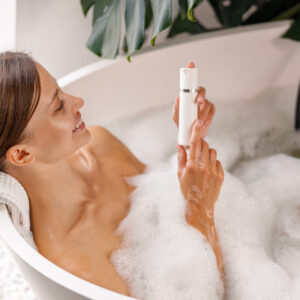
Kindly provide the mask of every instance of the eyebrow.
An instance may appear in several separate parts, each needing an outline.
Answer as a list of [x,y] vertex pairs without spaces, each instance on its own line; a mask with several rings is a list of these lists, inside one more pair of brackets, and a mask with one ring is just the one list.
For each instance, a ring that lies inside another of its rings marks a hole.
[[55,100],[58,95],[59,89],[57,88],[54,93],[52,98],[49,104],[49,107],[51,105],[54,100]]

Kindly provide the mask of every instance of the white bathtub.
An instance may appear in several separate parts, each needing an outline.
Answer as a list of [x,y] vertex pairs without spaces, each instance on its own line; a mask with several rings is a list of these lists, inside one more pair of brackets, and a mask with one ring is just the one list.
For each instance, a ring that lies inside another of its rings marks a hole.
[[[128,63],[124,57],[119,58],[114,61],[101,60],[68,75],[58,81],[65,91],[82,97],[85,101],[82,114],[87,125],[103,125],[137,113],[147,108],[174,102],[179,90],[179,68],[186,66],[188,62],[194,61],[199,70],[199,85],[206,86],[208,99],[235,100],[240,100],[257,95],[267,89],[283,86],[294,86],[296,93],[300,75],[300,43],[278,37],[289,28],[290,21],[283,21],[226,30],[207,34],[184,37],[161,44],[152,49],[145,49],[132,56],[132,63]],[[92,284],[65,271],[49,261],[31,248],[22,238],[16,230],[11,221],[6,208],[0,207],[0,235],[32,289],[40,300],[93,299],[113,300],[132,299]]]

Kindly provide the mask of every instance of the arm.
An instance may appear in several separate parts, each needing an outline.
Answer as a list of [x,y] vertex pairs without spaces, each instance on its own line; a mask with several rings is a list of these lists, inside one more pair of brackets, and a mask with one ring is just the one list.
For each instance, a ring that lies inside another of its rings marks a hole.
[[[208,150],[208,145],[205,141],[202,148],[200,143],[204,138],[212,121],[215,111],[214,104],[206,99],[206,89],[203,87],[199,87],[195,102],[198,108],[197,120],[201,120],[201,125],[195,129],[195,121],[193,124],[193,137],[189,159],[187,164],[187,157],[184,147],[177,145],[178,151],[178,160],[179,166],[178,173],[178,177],[181,183],[181,189],[188,203],[188,210],[186,215],[186,219],[188,223],[197,229],[206,237],[212,248],[216,256],[218,267],[223,277],[224,269],[222,256],[214,223],[214,204],[217,199],[223,181],[224,173],[220,162],[216,160],[216,152],[213,148]],[[180,100],[178,96],[174,104],[172,118],[177,128],[179,120],[179,104]],[[191,62],[186,66],[189,68],[194,68],[195,64]],[[192,179],[189,183],[183,178],[187,177],[194,178],[195,182]],[[205,187],[208,181],[211,187],[206,191]],[[202,151],[202,162],[200,158],[201,151]],[[194,158],[198,152],[197,159]]]
[[216,153],[215,149],[209,149],[209,145],[203,140],[198,138],[200,127],[198,122],[196,122],[193,127],[191,138],[189,155],[187,156],[184,146],[178,145],[178,178],[180,182],[180,188],[182,193],[188,204],[188,209],[186,213],[186,219],[188,223],[197,229],[206,237],[212,248],[216,256],[217,264],[222,277],[224,276],[224,269],[222,256],[214,223],[214,205],[218,198],[221,187],[224,177],[224,173],[220,162],[216,160]]

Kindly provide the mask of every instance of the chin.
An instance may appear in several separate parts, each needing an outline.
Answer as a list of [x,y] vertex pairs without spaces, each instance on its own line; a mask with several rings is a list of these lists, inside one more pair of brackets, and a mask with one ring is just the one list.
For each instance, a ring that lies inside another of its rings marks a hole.
[[85,127],[85,128],[81,130],[82,131],[76,133],[72,133],[73,137],[73,141],[74,139],[76,142],[76,144],[80,144],[80,147],[82,147],[88,144],[91,140],[92,136],[89,130]]
[[83,146],[89,144],[92,138],[91,132],[86,128],[85,128],[83,132],[81,132],[84,137],[82,137],[82,141],[83,140],[85,141],[84,145],[81,146]]

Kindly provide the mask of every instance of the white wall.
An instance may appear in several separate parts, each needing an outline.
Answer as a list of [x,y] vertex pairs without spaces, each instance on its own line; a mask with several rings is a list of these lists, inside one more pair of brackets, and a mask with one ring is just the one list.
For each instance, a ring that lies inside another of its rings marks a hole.
[[91,14],[86,18],[84,17],[79,0],[18,0],[17,5],[17,50],[30,52],[35,59],[45,66],[54,77],[58,78],[67,73],[80,67],[98,60],[99,58],[86,48],[85,43],[91,31]]
[[[90,51],[85,45],[92,30],[92,8],[89,12],[87,17],[84,17],[79,0],[0,0],[0,31],[2,44],[0,46],[1,51],[9,49],[28,52],[48,70],[54,77],[59,78],[68,73],[86,65],[97,61],[101,59]],[[214,13],[206,0],[199,5],[195,11],[195,16],[200,18],[207,27],[218,26]],[[166,41],[166,36],[169,30],[169,27],[157,36],[156,40],[156,44]],[[125,30],[124,18],[125,0],[121,0],[122,17],[121,36],[123,37]],[[147,38],[143,47],[150,47],[150,42],[152,30],[152,25],[147,32]],[[173,19],[176,17],[178,9],[178,0],[173,0]],[[16,1],[16,7],[12,6]],[[121,48],[123,39],[121,37]]]
[[11,1],[4,0],[0,0],[0,52],[4,51],[8,49],[12,49],[15,47],[16,43],[16,0],[9,0]]

